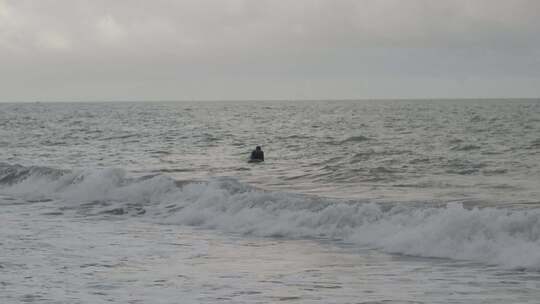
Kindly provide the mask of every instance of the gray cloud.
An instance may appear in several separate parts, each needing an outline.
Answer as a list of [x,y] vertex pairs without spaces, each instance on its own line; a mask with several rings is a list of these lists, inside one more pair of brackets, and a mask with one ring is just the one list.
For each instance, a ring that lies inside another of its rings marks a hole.
[[22,100],[213,99],[301,98],[442,97],[479,97],[540,96],[540,11],[540,0],[473,0],[432,1],[428,0],[297,0],[293,1],[265,0],[114,0],[0,0],[0,101]]

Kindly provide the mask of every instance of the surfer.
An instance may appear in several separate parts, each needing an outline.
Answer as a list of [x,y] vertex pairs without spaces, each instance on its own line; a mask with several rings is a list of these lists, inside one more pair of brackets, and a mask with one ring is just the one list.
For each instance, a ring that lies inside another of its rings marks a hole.
[[251,162],[260,162],[264,161],[264,153],[261,148],[260,146],[257,146],[255,150],[252,151],[250,159]]

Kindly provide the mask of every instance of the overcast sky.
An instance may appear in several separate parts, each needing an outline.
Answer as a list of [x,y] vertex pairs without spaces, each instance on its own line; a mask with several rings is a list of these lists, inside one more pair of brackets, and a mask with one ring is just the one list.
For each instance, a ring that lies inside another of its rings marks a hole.
[[0,0],[0,101],[163,100],[381,98],[480,97],[540,97],[540,0],[532,0]]

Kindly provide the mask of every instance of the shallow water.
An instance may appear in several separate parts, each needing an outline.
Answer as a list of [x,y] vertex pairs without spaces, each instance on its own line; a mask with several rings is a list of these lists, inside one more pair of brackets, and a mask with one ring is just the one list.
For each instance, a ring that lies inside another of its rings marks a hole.
[[273,302],[322,303],[536,303],[540,297],[540,274],[535,272],[511,271],[475,263],[384,254],[376,250],[328,240],[307,240],[246,237],[172,225],[157,224],[130,218],[110,218],[104,219],[70,218],[48,213],[47,203],[4,205],[1,220],[2,257],[0,261],[0,300],[4,303],[36,302],[43,303],[265,303]]

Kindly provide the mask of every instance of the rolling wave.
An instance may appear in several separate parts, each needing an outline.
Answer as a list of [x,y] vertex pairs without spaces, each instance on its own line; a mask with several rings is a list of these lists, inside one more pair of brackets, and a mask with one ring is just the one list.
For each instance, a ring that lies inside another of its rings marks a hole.
[[[60,216],[72,211],[84,216],[135,216],[162,223],[195,226],[249,235],[292,238],[323,238],[343,241],[379,249],[386,252],[426,257],[434,257],[467,260],[510,268],[540,270],[540,209],[467,208],[458,203],[439,205],[386,204],[338,200],[280,192],[261,190],[231,178],[213,178],[207,181],[177,181],[163,174],[157,174],[134,178],[121,169],[60,170],[44,167],[29,167],[0,163],[0,191],[3,197],[9,196],[31,203],[50,204],[63,212],[53,213]],[[12,201],[0,199],[0,205]]]

